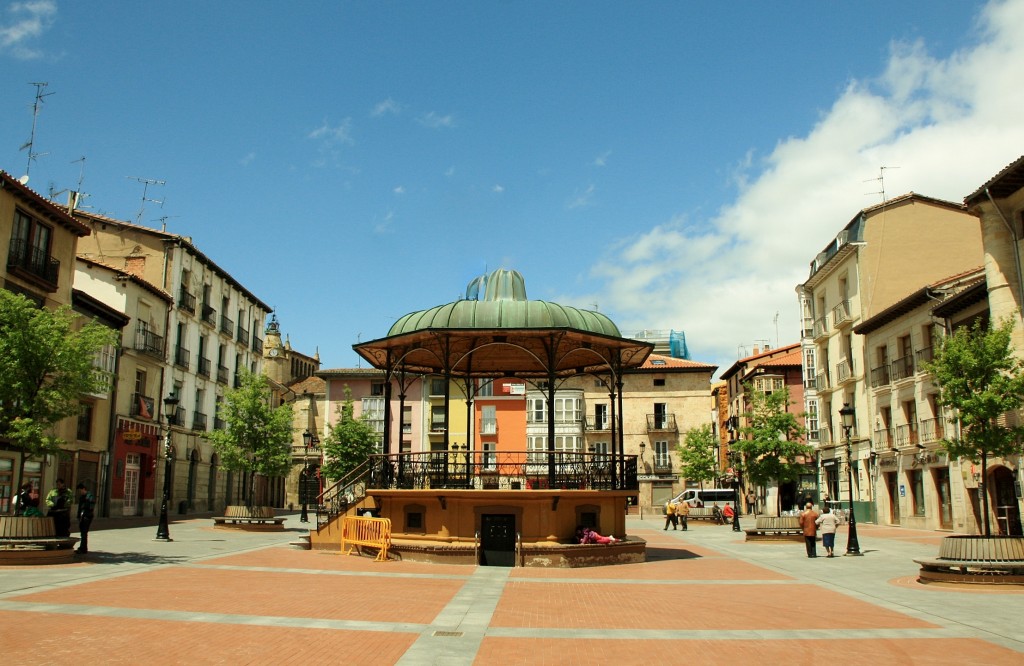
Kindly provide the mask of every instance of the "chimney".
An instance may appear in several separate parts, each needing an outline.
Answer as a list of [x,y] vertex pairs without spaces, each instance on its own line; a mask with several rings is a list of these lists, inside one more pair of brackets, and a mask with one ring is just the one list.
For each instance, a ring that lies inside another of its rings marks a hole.
[[760,352],[759,346],[755,344],[753,348],[753,355],[755,356],[759,354]]

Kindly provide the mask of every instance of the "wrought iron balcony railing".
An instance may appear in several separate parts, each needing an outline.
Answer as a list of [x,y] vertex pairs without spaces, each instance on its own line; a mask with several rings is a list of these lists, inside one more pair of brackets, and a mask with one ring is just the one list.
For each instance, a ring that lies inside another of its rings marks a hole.
[[188,291],[186,288],[182,287],[179,294],[178,307],[194,315],[196,311],[196,296]]
[[140,322],[136,330],[135,347],[136,350],[159,359],[163,359],[164,355],[164,338],[150,330],[146,324]]
[[60,262],[51,256],[43,249],[31,247],[26,239],[13,239],[10,245],[7,263],[7,268],[16,272],[20,271],[28,276],[44,283],[48,290],[52,292],[56,290],[59,278]]
[[647,427],[648,431],[677,431],[676,421],[674,414],[647,414]]

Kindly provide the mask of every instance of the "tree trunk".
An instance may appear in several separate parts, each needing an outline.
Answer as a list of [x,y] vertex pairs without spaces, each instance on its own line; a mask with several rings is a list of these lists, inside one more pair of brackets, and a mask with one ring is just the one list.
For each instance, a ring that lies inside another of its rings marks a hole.
[[987,472],[987,451],[983,449],[981,459],[982,470],[979,483],[981,488],[981,509],[983,513],[984,533],[985,538],[991,536],[988,493],[988,486],[986,478]]

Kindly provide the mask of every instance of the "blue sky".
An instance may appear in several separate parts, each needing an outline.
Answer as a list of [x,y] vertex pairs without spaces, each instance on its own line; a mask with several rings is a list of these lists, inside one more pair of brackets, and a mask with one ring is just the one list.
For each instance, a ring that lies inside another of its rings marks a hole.
[[[1024,1],[730,2],[147,2],[0,1],[0,168],[17,176],[25,173],[35,82],[48,82],[37,131],[30,186],[43,194],[75,187],[83,170],[90,211],[152,226],[191,237],[208,255],[274,308],[294,347],[309,354],[318,348],[325,367],[355,366],[351,344],[384,336],[395,318],[456,299],[475,275],[503,266],[523,273],[530,297],[603,311],[626,332],[644,328],[684,330],[694,359],[726,367],[757,343],[787,344],[798,340],[796,285],[806,279],[809,262],[860,209],[880,202],[878,168],[886,165],[886,194],[913,192],[958,201],[1023,153]],[[144,210],[138,177],[166,181],[149,189]]]

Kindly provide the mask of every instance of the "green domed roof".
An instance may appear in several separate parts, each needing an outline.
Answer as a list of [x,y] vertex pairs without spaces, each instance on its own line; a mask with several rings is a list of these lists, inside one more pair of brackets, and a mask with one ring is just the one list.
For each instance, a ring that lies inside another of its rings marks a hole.
[[[467,286],[467,298],[402,316],[389,330],[388,337],[429,329],[523,329],[568,328],[607,336],[620,337],[618,328],[611,319],[601,313],[539,300],[527,301],[524,278],[516,271],[501,269],[475,279]],[[483,298],[478,300],[482,286],[484,291]]]

